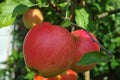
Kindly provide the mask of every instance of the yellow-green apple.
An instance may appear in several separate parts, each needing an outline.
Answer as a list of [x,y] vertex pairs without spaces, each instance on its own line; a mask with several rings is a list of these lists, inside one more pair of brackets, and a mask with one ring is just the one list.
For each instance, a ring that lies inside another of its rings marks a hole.
[[42,12],[38,9],[37,8],[33,8],[32,10],[32,8],[28,10],[23,14],[23,23],[25,24],[26,28],[30,29],[31,28],[37,24],[42,22],[43,20],[43,16]]
[[34,70],[38,73],[44,77],[50,77],[55,76],[61,73],[69,68],[75,59],[76,55],[75,53],[76,51],[75,41],[73,36],[72,36],[70,32],[69,32],[65,29],[57,25],[53,25],[47,22],[43,22],[41,23],[36,25],[32,28],[29,31],[26,36],[24,40],[23,49],[24,55],[24,59],[26,64],[29,68]]
[[[97,63],[92,63],[89,65],[83,65],[85,66],[79,65],[77,64],[86,53],[96,51],[100,51],[100,46],[92,40],[90,36],[89,36],[87,32],[81,29],[82,30],[77,30],[70,33],[75,37],[77,49],[79,49],[77,51],[77,55],[76,60],[71,67],[71,69],[75,71],[80,73],[83,72],[87,71],[93,68],[96,64]],[[91,33],[89,33],[93,38],[94,39],[97,41],[97,38]]]

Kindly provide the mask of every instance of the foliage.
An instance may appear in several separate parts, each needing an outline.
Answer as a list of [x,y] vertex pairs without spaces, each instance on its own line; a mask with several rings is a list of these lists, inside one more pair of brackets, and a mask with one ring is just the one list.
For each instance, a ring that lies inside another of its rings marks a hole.
[[[89,31],[94,33],[97,37],[100,43],[114,54],[114,58],[109,62],[99,62],[93,70],[91,70],[91,80],[119,80],[120,78],[119,73],[120,75],[120,45],[120,14],[120,10],[117,12],[113,12],[112,14],[108,14],[110,11],[120,9],[120,1],[118,0],[91,0],[42,0],[5,0],[0,3],[0,28],[10,25],[14,23],[15,25],[13,33],[12,33],[14,37],[14,42],[13,42],[15,46],[13,48],[12,54],[13,55],[9,56],[8,60],[0,64],[5,64],[8,66],[4,69],[0,69],[0,80],[5,80],[7,76],[10,80],[32,80],[34,73],[27,69],[26,68],[23,57],[22,50],[22,46],[24,38],[28,30],[24,27],[22,20],[22,16],[25,11],[30,8],[36,7],[40,9],[43,13],[44,17],[44,21],[46,21],[50,22],[54,24],[61,25],[70,31],[76,29],[83,28],[88,30]],[[83,73],[79,73],[79,80],[84,80]],[[76,26],[72,25],[73,23],[78,25],[80,26]]]
[[34,3],[33,5],[30,1],[26,0],[21,0],[23,1],[19,0],[7,0],[3,2],[0,4],[1,8],[0,6],[0,15],[1,13],[0,18],[0,28],[6,26],[7,26],[14,23],[16,16],[21,14],[25,12],[25,10],[26,10],[30,7],[34,5]]

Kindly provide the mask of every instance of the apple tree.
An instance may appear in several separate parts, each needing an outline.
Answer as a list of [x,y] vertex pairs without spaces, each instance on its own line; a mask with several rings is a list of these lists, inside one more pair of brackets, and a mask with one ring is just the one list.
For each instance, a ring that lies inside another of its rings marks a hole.
[[[3,68],[5,69],[0,69],[0,80],[7,80],[5,79],[14,80],[33,80],[35,73],[36,75],[36,70],[31,70],[27,65],[26,67],[24,56],[23,46],[26,34],[31,30],[32,31],[35,25],[41,24],[45,22],[48,22],[53,25],[57,25],[61,27],[63,29],[65,29],[70,33],[74,35],[76,43],[79,43],[80,43],[79,45],[82,43],[82,47],[80,49],[81,53],[83,48],[84,55],[82,57],[77,63],[77,66],[87,66],[93,64],[92,66],[94,66],[90,70],[90,79],[93,80],[116,80],[120,79],[120,63],[120,31],[120,1],[118,0],[87,0],[1,0],[0,3],[0,28],[2,28],[6,27],[10,25],[13,25],[13,30],[11,34],[13,35],[13,41],[12,54],[9,56],[7,61],[0,63],[0,64],[4,64],[8,67]],[[84,80],[84,78],[85,70],[84,72],[85,67],[83,67],[82,72],[76,72],[78,76],[77,79],[80,80]],[[89,42],[89,40],[91,44],[91,41],[97,44],[98,48],[94,51],[94,46],[93,46],[89,48],[87,42]],[[80,42],[80,38],[78,38],[78,36],[82,36],[82,42],[81,43]],[[78,31],[82,30],[86,32],[80,33],[82,32],[75,32],[73,31]],[[84,36],[86,35],[89,37],[88,39]],[[71,42],[69,41],[65,41],[69,43]],[[63,48],[64,51],[67,48]],[[57,41],[56,44],[54,45],[57,45]],[[82,35],[84,33],[83,37]]]

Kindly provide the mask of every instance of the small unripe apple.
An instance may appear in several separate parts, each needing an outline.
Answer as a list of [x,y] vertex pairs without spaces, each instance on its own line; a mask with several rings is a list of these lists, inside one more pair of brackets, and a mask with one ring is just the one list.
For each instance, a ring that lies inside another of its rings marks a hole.
[[[89,52],[98,51],[100,51],[100,46],[91,39],[91,38],[86,31],[82,30],[75,30],[77,31],[73,31],[71,34],[75,37],[77,49],[79,49],[77,51],[77,55],[76,60],[73,64],[71,68],[73,70],[80,73],[80,72],[84,72],[89,70],[93,68],[96,64],[97,63],[93,63],[89,65],[83,66],[77,65],[77,61],[78,63],[84,55]],[[97,41],[97,39],[91,32],[90,34],[93,38],[94,39]]]
[[39,9],[35,8],[34,9],[30,9],[26,11],[23,15],[23,23],[25,24],[26,28],[30,29],[31,28],[37,24],[42,22],[43,21],[43,17],[42,13]]
[[69,68],[75,59],[76,55],[75,53],[76,49],[74,37],[72,36],[70,32],[69,32],[65,29],[59,26],[50,24],[51,23],[46,22],[42,22],[42,23],[36,25],[32,28],[30,30],[27,34],[24,40],[23,49],[25,62],[27,66],[31,69],[35,70],[37,72],[41,75],[45,77],[50,77],[55,76],[61,73]]

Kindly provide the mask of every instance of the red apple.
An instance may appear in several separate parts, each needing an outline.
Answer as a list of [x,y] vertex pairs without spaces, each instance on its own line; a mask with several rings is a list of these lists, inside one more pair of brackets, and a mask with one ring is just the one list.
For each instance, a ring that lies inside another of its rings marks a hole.
[[25,24],[26,28],[30,29],[31,28],[37,24],[42,22],[43,21],[43,17],[42,13],[39,9],[35,8],[34,9],[30,9],[26,11],[23,15],[23,23]]
[[45,78],[37,74],[36,73],[33,80],[58,80],[58,78],[56,76],[51,78]]
[[50,78],[46,78],[41,76],[37,74],[36,75],[35,73],[34,80],[77,80],[78,77],[77,73],[69,69],[70,70],[68,70],[63,73],[56,76]]
[[36,73],[33,80],[45,80],[45,78],[41,76],[40,76],[37,74]]
[[[76,61],[74,62],[71,68],[73,70],[80,73],[80,72],[84,72],[93,68],[96,64],[97,63],[93,63],[89,65],[83,66],[79,66],[78,67],[77,62],[81,60],[82,56],[89,52],[96,51],[100,51],[100,46],[96,43],[94,41],[93,42],[91,38],[86,31],[82,30],[75,30],[77,31],[73,31],[71,34],[75,37],[76,43],[77,48],[78,48]],[[97,41],[96,37],[91,33],[89,34]]]
[[75,59],[76,56],[75,51],[76,51],[75,41],[72,35],[65,29],[59,26],[55,25],[53,25],[47,22],[43,22],[43,23],[38,24],[34,27],[30,29],[30,30],[27,34],[24,40],[23,49],[25,62],[28,67],[35,70],[36,71],[41,75],[45,77],[49,77],[56,76],[56,75],[61,73],[69,68]]
[[69,69],[70,70],[68,70],[63,74],[61,74],[58,80],[77,80],[78,76],[76,72]]

